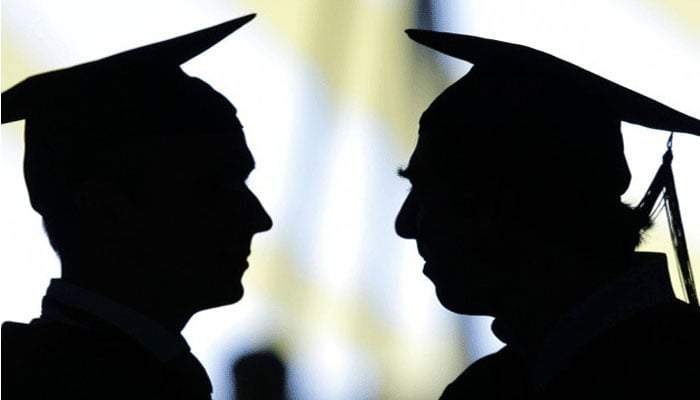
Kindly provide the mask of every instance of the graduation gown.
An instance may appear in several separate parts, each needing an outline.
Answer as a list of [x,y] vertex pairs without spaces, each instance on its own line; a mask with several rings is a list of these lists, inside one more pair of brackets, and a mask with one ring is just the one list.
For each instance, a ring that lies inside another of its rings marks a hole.
[[2,398],[6,400],[25,399],[211,399],[211,386],[205,370],[189,350],[184,338],[167,331],[159,325],[137,313],[96,294],[58,280],[53,280],[43,301],[42,316],[28,324],[5,322],[2,327]]
[[640,257],[641,262],[630,271],[612,282],[575,307],[555,325],[534,356],[523,357],[517,346],[508,344],[498,352],[476,361],[445,389],[440,399],[565,399],[621,398],[692,398],[698,394],[700,373],[700,308],[675,299],[667,273],[664,255],[648,254]]

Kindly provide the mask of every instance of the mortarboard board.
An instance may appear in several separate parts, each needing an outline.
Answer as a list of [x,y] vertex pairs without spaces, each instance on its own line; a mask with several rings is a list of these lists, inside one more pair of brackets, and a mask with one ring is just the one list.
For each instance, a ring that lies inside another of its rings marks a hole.
[[204,29],[167,40],[119,53],[105,58],[64,69],[48,72],[30,77],[2,93],[2,123],[25,119],[59,105],[65,109],[76,104],[61,104],[61,100],[69,99],[72,103],[79,102],[95,102],[89,95],[94,84],[98,86],[115,81],[123,83],[127,80],[145,76],[152,78],[176,69],[182,64],[206,50],[254,18],[256,14],[251,14]]
[[621,120],[650,128],[668,131],[690,133],[700,136],[700,121],[670,108],[658,102],[568,62],[538,50],[520,45],[467,35],[411,29],[406,31],[409,37],[419,43],[443,53],[466,61],[476,65],[485,64],[497,69],[503,67],[534,70],[542,77],[568,85],[579,93],[594,96]]
[[103,154],[128,137],[135,138],[178,134],[195,135],[206,133],[227,133],[240,131],[240,125],[235,116],[235,109],[231,103],[203,81],[185,74],[179,66],[206,50],[254,18],[255,13],[191,33],[123,52],[91,62],[30,77],[2,93],[2,123],[26,119],[24,169],[25,179],[33,208],[43,214],[54,197],[80,180],[85,174],[122,168],[122,163],[103,159]]
[[[479,121],[467,126],[481,128],[499,124],[503,120],[516,122],[505,129],[507,137],[483,140],[484,132],[459,132],[468,137],[461,143],[472,146],[505,144],[507,155],[525,163],[542,161],[545,179],[556,177],[555,190],[577,185],[585,188],[586,193],[615,199],[626,190],[630,180],[619,130],[611,128],[607,123],[624,121],[654,129],[700,135],[700,121],[656,101],[552,55],[525,46],[472,36],[451,33],[410,29],[405,32],[418,43],[473,64],[472,69],[460,80],[445,90],[431,105],[421,119],[421,123],[440,124],[447,120],[457,120],[457,127],[463,126],[459,120],[472,119]],[[663,165],[636,211],[646,216],[662,190],[669,212],[669,220],[675,248],[688,297],[691,302],[697,303],[670,165],[672,154],[669,146]],[[565,121],[583,128],[567,130],[561,126],[542,124],[545,119]],[[492,155],[487,149],[479,148],[468,155],[482,161]],[[455,152],[466,151],[453,143],[441,149]],[[513,127],[526,128],[519,132],[512,132]],[[469,115],[468,107],[478,110]],[[535,180],[524,180],[527,186]],[[460,138],[452,135],[450,141]]]

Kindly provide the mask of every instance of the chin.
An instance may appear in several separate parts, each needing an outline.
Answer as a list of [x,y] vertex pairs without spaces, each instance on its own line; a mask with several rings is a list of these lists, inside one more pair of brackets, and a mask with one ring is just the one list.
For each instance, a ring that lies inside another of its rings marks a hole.
[[468,314],[468,311],[462,301],[456,296],[452,294],[447,291],[441,290],[436,288],[436,295],[440,304],[448,310],[455,313],[464,314]]
[[458,314],[471,315],[491,315],[489,303],[483,295],[477,290],[465,287],[453,287],[444,285],[436,286],[436,295],[440,303],[448,310]]
[[448,262],[437,262],[425,263],[424,274],[434,283],[436,296],[441,304],[447,309],[458,314],[475,315],[491,315],[498,291],[495,286],[497,281],[487,272],[493,269],[493,266],[485,263],[470,260],[458,263]]
[[209,287],[207,292],[203,293],[202,300],[199,307],[200,311],[229,305],[236,303],[241,300],[244,294],[244,290],[240,282],[236,282],[224,287],[214,288],[216,287]]
[[233,304],[239,301],[243,298],[244,293],[244,289],[241,283],[239,282],[231,284],[225,296],[222,296],[221,303],[220,305],[228,305]]

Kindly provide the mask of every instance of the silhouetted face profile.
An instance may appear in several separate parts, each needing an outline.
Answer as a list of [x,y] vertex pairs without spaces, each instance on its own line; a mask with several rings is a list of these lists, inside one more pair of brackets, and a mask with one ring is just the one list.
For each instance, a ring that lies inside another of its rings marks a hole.
[[153,253],[163,258],[153,260],[153,265],[171,290],[180,290],[182,297],[199,297],[200,307],[205,308],[232,303],[240,299],[243,293],[241,278],[248,266],[247,259],[250,253],[253,235],[271,228],[271,220],[256,197],[246,185],[246,179],[254,168],[254,159],[245,142],[242,129],[237,119],[231,114],[231,124],[220,135],[174,136],[164,140],[156,140],[148,157],[158,161],[145,170],[142,183],[144,198],[135,200],[134,219],[138,225],[135,234],[141,236],[139,241],[153,247]]
[[[561,98],[556,88],[541,84],[529,89],[508,78],[507,71],[481,70],[475,66],[467,76],[449,88],[435,100],[421,118],[418,142],[407,168],[400,173],[411,181],[412,188],[397,217],[396,230],[402,237],[416,240],[419,252],[425,261],[424,273],[435,285],[438,298],[445,307],[456,312],[475,314],[493,314],[505,303],[519,297],[527,298],[535,280],[546,279],[549,272],[539,263],[545,263],[551,248],[574,253],[589,243],[582,232],[592,229],[581,214],[571,215],[570,209],[581,206],[577,198],[584,196],[593,203],[587,215],[604,208],[594,203],[609,198],[614,205],[615,194],[611,187],[626,185],[629,178],[624,159],[613,157],[598,168],[609,168],[608,181],[593,182],[587,163],[598,151],[589,151],[574,141],[561,138],[583,134],[600,136],[615,151],[622,149],[619,121],[599,116],[585,118],[579,114],[583,103],[569,102],[562,108],[548,100]],[[521,100],[530,97],[536,106]],[[572,120],[581,120],[575,124],[566,123]],[[520,93],[511,93],[516,86]]]
[[[172,306],[193,311],[233,303],[242,297],[241,277],[246,268],[253,234],[270,229],[271,221],[256,197],[245,184],[255,165],[234,107],[222,96],[200,80],[179,73],[155,83],[139,83],[128,91],[128,107],[102,107],[103,102],[92,103],[80,114],[72,112],[69,119],[59,112],[47,119],[48,127],[42,121],[30,120],[27,125],[29,152],[25,164],[32,201],[45,218],[47,229],[59,251],[67,278],[85,280],[84,285],[108,281],[125,290],[129,287],[173,299]],[[88,259],[119,258],[121,263],[112,269],[104,263],[97,270]],[[70,132],[72,140],[66,143],[56,131]],[[91,253],[91,248],[113,254],[101,256]],[[138,118],[119,119],[120,114],[139,115]],[[114,100],[115,93],[109,90],[104,94]],[[81,125],[74,122],[76,117],[84,117]]]
[[[424,273],[435,285],[438,298],[445,307],[459,313],[493,315],[533,298],[540,306],[548,297],[575,299],[623,269],[639,240],[640,231],[648,220],[638,216],[620,200],[631,179],[624,155],[620,123],[624,120],[655,128],[689,132],[700,132],[699,121],[548,54],[522,46],[464,35],[411,30],[409,36],[422,44],[473,63],[471,71],[438,96],[421,117],[418,141],[407,167],[399,173],[410,180],[412,188],[396,218],[396,231],[402,237],[415,240],[420,254],[425,261]],[[581,269],[586,265],[607,265],[596,269]]]
[[234,106],[206,83],[181,71],[180,65],[205,50],[253,18],[249,15],[183,36],[128,51],[74,67],[33,76],[3,93],[3,122],[25,119],[26,145],[24,171],[32,207],[42,215],[50,239],[62,262],[62,277],[71,282],[109,296],[134,308],[170,319],[184,318],[196,311],[235,302],[242,297],[241,277],[246,269],[253,235],[271,228],[271,219],[245,182],[255,165]]
[[484,201],[476,196],[479,191],[475,183],[465,182],[458,187],[446,177],[431,164],[429,154],[438,152],[431,144],[427,133],[422,133],[408,166],[401,174],[409,179],[412,187],[397,217],[396,232],[405,239],[415,239],[419,254],[425,261],[423,272],[434,284],[438,298],[445,307],[456,312],[472,310],[466,304],[469,298],[475,299],[481,297],[481,302],[485,303],[489,293],[499,280],[497,266],[493,265],[495,260],[477,242],[485,238],[484,228],[489,226],[478,203]]
[[465,155],[451,150],[462,141],[457,138],[460,133],[457,129],[422,122],[418,141],[407,168],[400,173],[410,180],[412,188],[397,217],[396,230],[399,235],[408,239],[415,239],[419,253],[425,262],[423,272],[435,285],[437,296],[444,306],[455,312],[489,314],[505,290],[514,290],[517,263],[510,253],[518,253],[520,236],[527,233],[523,230],[516,234],[514,224],[518,206],[512,197],[517,195],[508,185],[503,176],[490,175],[488,164],[465,166]]

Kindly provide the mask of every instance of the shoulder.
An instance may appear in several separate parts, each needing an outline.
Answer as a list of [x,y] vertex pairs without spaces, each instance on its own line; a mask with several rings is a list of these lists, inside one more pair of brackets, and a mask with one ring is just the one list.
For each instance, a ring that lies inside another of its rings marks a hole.
[[474,362],[456,379],[446,387],[440,399],[445,400],[472,398],[517,398],[519,393],[523,393],[525,385],[523,367],[519,358],[506,346],[498,352],[484,357]]
[[12,322],[5,322],[2,326],[2,396],[9,399],[18,398],[20,393],[30,399],[45,397],[50,397],[51,392],[49,388],[55,388],[57,382],[53,381],[56,376],[55,371],[61,371],[66,365],[60,361],[65,352],[58,351],[54,345],[57,339],[50,327]]
[[26,324],[11,322],[5,322],[2,326],[2,354],[3,364],[12,365],[21,365],[29,363],[39,359],[48,359],[56,357],[60,355],[56,350],[57,344],[62,342],[69,343],[66,339],[73,339],[75,336],[53,324]]
[[26,324],[7,322],[2,325],[3,361],[25,364],[67,362],[74,354],[79,353],[83,355],[93,353],[99,348],[101,339],[88,330],[61,323],[36,323]]
[[571,387],[585,387],[593,393],[623,394],[638,393],[645,396],[650,394],[666,396],[690,394],[695,390],[697,376],[700,376],[700,308],[678,301],[658,305],[631,317],[590,343],[552,382],[550,389],[558,388],[565,391]]
[[[30,324],[4,323],[2,327],[2,396],[7,399],[64,398],[84,399],[107,396],[102,387],[135,387],[145,384],[152,375],[158,362],[134,345],[115,336],[110,336],[62,323],[34,323]],[[112,384],[117,378],[120,382],[116,386]]]
[[617,343],[616,348],[642,351],[643,353],[664,355],[674,358],[692,354],[698,355],[700,351],[700,308],[680,301],[674,301],[655,306],[630,318],[610,331],[609,335],[610,339],[600,341],[604,344],[613,345],[613,341]]

